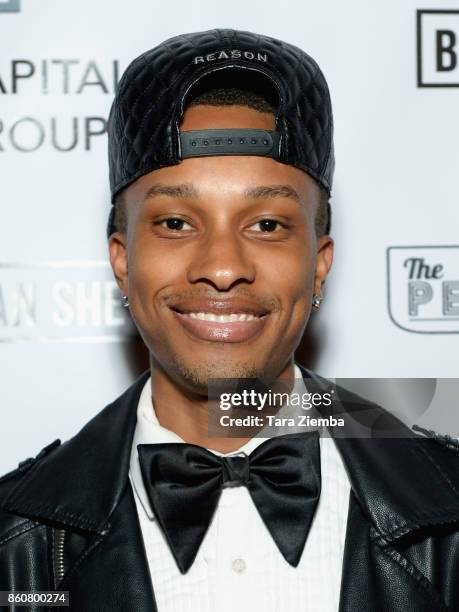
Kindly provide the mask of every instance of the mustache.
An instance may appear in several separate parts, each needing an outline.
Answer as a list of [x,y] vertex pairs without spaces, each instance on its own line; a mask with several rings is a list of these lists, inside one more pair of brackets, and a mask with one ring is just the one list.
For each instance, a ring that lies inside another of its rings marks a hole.
[[274,312],[281,309],[281,304],[278,298],[274,296],[261,296],[256,294],[247,288],[241,288],[231,292],[217,292],[199,288],[185,291],[170,293],[163,297],[163,303],[169,307],[173,307],[185,301],[195,299],[204,299],[222,301],[237,299],[239,297],[249,299],[268,311]]

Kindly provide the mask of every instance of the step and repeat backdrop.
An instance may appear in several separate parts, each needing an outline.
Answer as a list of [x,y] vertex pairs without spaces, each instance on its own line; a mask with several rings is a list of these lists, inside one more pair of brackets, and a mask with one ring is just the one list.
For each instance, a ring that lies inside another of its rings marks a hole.
[[145,351],[125,313],[108,262],[105,229],[109,208],[106,120],[117,83],[127,64],[139,54],[174,34],[218,27],[235,27],[284,39],[308,51],[321,65],[330,86],[335,118],[336,167],[332,234],[336,243],[334,267],[325,288],[325,300],[296,356],[324,376],[335,378],[457,378],[459,354],[459,1],[390,0],[369,3],[363,0],[288,1],[178,2],[91,0],[0,0],[0,411],[1,425],[0,474],[57,437],[65,440],[121,392],[147,367]]

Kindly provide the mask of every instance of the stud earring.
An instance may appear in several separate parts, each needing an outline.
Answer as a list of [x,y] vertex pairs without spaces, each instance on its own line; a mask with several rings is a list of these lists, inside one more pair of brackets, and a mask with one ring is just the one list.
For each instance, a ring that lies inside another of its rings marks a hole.
[[314,310],[318,310],[320,307],[321,303],[323,300],[323,296],[321,295],[314,294],[312,300],[312,307]]
[[123,307],[129,307],[129,303],[128,298],[126,295],[122,295]]

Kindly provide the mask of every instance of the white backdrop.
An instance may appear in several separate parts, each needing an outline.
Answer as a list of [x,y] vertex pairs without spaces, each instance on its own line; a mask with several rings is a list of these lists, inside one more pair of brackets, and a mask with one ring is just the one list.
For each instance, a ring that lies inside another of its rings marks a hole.
[[[336,170],[333,202],[333,233],[336,243],[335,263],[325,291],[326,298],[315,326],[322,347],[314,369],[328,377],[456,377],[459,345],[459,221],[458,183],[459,141],[459,66],[454,67],[455,51],[459,54],[459,16],[453,13],[417,15],[417,10],[433,8],[430,0],[381,1],[297,0],[171,2],[91,0],[21,0],[19,11],[7,12],[18,0],[0,0],[0,356],[1,474],[57,437],[65,439],[131,383],[143,367],[125,325],[107,262],[105,228],[109,207],[108,174],[104,127],[117,77],[134,57],[174,34],[228,26],[271,35],[300,46],[319,62],[330,85],[335,119]],[[459,11],[459,1],[442,0],[438,9]],[[436,31],[441,31],[443,49],[437,66]],[[420,78],[417,45],[423,65]]]

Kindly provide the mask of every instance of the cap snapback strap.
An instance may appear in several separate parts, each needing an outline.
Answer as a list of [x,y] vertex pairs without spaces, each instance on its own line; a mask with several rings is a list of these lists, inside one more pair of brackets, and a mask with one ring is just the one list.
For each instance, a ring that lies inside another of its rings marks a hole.
[[268,156],[279,160],[280,132],[255,129],[209,129],[211,130],[180,131],[181,158],[227,155],[247,155]]

